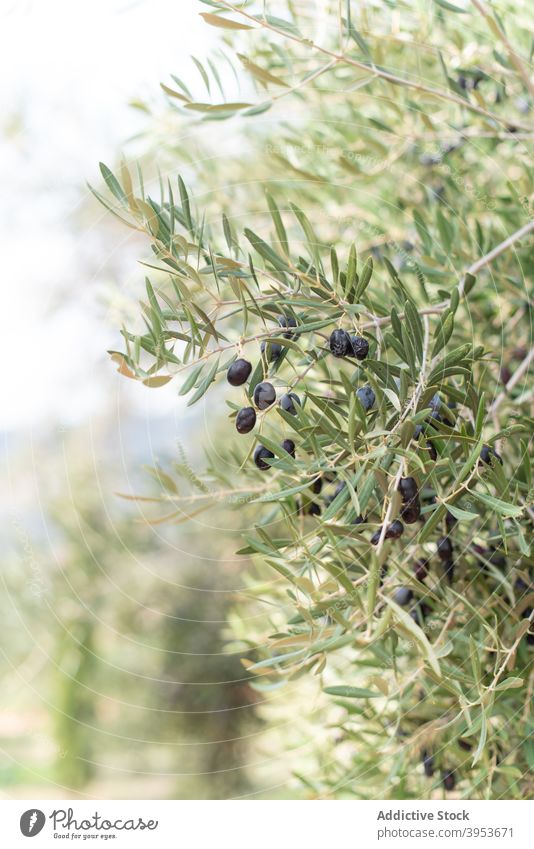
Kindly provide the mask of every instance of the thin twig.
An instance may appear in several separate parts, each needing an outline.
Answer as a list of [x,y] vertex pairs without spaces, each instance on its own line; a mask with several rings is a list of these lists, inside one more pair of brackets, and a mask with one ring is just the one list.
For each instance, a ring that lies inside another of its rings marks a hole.
[[506,35],[499,24],[496,18],[492,17],[485,5],[481,0],[472,0],[473,4],[485,19],[493,33],[498,35],[508,54],[510,60],[521,77],[532,99],[534,100],[534,86],[527,68],[509,41]]
[[[371,67],[365,63],[327,49],[309,40],[305,41],[301,38],[277,27],[248,13],[243,8],[238,8],[224,0],[219,0],[221,6],[263,28],[271,31],[282,37],[300,44],[304,44],[329,57],[345,64],[368,72],[372,71],[375,76],[393,84],[403,86],[435,98],[449,101],[478,114],[487,119],[506,126],[510,123],[488,110],[444,89],[436,89],[405,79],[376,66]],[[533,128],[515,121],[514,126],[530,133]]]

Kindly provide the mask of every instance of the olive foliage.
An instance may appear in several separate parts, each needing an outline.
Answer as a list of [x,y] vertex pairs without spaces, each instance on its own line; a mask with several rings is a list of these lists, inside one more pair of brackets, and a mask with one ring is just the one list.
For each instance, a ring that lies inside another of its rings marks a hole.
[[[262,643],[247,668],[264,694],[284,680],[314,676],[337,707],[335,732],[350,745],[346,758],[327,757],[322,774],[307,786],[316,794],[419,798],[443,786],[471,798],[529,797],[534,760],[532,705],[532,425],[532,175],[528,159],[533,136],[531,46],[519,11],[500,18],[485,2],[396,2],[316,4],[208,2],[202,16],[224,39],[224,52],[196,64],[200,86],[174,77],[162,86],[169,103],[164,125],[191,131],[182,148],[155,129],[162,176],[146,190],[142,173],[123,162],[116,173],[101,165],[108,193],[94,192],[125,224],[145,233],[151,248],[142,307],[143,332],[123,328],[124,348],[110,353],[123,375],[155,388],[172,380],[189,406],[225,397],[229,419],[220,426],[230,465],[209,456],[205,474],[192,473],[183,457],[166,470],[155,470],[169,521],[209,509],[219,498],[236,499],[254,519],[240,552],[277,576],[269,592],[277,610],[271,635],[248,634],[249,644]],[[235,133],[246,142],[242,155],[209,157],[213,138]],[[253,366],[241,386],[229,385],[225,375],[238,358]],[[254,427],[237,433],[234,419],[243,407],[255,411]],[[340,330],[361,341],[339,348]],[[413,495],[402,494],[405,479],[413,479]]]

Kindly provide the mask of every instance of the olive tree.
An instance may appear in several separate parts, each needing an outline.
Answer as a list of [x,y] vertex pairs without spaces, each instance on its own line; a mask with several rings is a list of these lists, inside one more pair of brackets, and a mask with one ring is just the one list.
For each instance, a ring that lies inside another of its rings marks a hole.
[[[334,717],[337,739],[350,744],[344,758],[326,757],[324,771],[310,786],[318,794],[409,798],[453,790],[466,798],[528,797],[532,792],[532,576],[532,304],[532,176],[528,160],[533,136],[531,45],[523,12],[503,2],[500,15],[483,0],[312,4],[206,1],[205,24],[219,29],[225,48],[203,63],[195,59],[201,93],[177,77],[162,85],[168,104],[165,118],[151,117],[162,175],[146,189],[142,171],[123,162],[116,173],[101,165],[107,192],[93,190],[114,215],[145,235],[150,244],[141,331],[123,328],[124,348],[110,352],[122,375],[154,388],[173,380],[189,406],[225,397],[229,416],[214,420],[232,470],[209,454],[205,472],[193,472],[183,457],[157,475],[168,521],[211,509],[218,499],[234,500],[252,525],[239,552],[276,576],[270,587],[274,633],[248,636],[259,648],[247,667],[264,693],[286,679],[313,679],[322,690],[325,722]],[[231,133],[244,142],[242,155],[208,156]],[[163,136],[174,126],[184,144]]]

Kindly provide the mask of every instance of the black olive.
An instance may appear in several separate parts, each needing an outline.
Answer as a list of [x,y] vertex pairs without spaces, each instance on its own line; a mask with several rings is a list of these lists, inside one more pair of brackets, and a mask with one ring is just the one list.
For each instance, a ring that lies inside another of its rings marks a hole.
[[256,421],[256,413],[253,407],[246,407],[238,411],[235,422],[237,431],[241,434],[245,434],[249,432],[254,428]]
[[276,392],[272,384],[268,382],[262,382],[257,384],[254,390],[254,404],[261,410],[266,409],[272,405],[276,399]]
[[269,464],[264,461],[268,459],[273,459],[275,455],[272,452],[262,445],[258,445],[255,450],[253,456],[254,462],[257,467],[262,470],[267,470],[271,468]]
[[368,356],[369,350],[369,344],[367,340],[362,337],[358,336],[351,336],[350,339],[353,355],[360,361],[364,360]]
[[456,783],[455,775],[453,771],[443,771],[442,776],[442,783],[446,791],[450,791],[454,790]]
[[282,352],[282,347],[279,343],[273,342],[268,341],[270,340],[265,340],[261,342],[261,353],[264,354],[267,360],[273,362],[277,360],[280,356]]
[[416,480],[412,477],[406,477],[399,480],[398,490],[401,494],[402,500],[405,503],[416,498],[418,494],[418,489]]
[[293,415],[297,415],[297,411],[295,407],[295,403],[299,406],[301,406],[301,402],[299,396],[292,392],[289,392],[280,397],[280,407],[285,411]]
[[227,379],[230,384],[234,386],[240,386],[246,382],[252,370],[252,364],[244,359],[239,358],[232,363],[228,369],[227,374]]
[[452,543],[449,537],[441,537],[437,543],[437,552],[441,560],[446,561],[451,559],[453,552],[453,548]]
[[366,385],[367,386],[362,387],[357,390],[356,394],[362,405],[365,411],[368,412],[373,406],[375,402],[376,397],[374,392],[370,386]]
[[483,464],[491,465],[493,461],[493,458],[497,459],[502,465],[503,461],[500,455],[494,449],[487,445],[483,445],[480,452],[480,462],[485,463]]
[[291,439],[286,439],[282,442],[281,446],[284,450],[294,458],[295,456],[295,444]]
[[[295,317],[282,315],[278,318],[278,323],[280,327],[285,328],[296,328],[297,324]],[[292,339],[297,335],[289,331],[283,333],[284,338]]]
[[406,606],[412,601],[413,597],[413,591],[408,587],[398,587],[395,591],[393,595],[393,599],[398,605],[402,606]]
[[339,329],[332,331],[329,341],[330,352],[336,357],[345,357],[352,349],[350,336],[346,331]]

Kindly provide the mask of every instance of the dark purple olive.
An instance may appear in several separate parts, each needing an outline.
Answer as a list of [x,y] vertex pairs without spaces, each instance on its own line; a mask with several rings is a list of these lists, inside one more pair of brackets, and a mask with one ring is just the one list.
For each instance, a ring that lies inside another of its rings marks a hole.
[[424,771],[426,777],[432,777],[434,774],[434,762],[432,757],[427,750],[423,750],[422,755],[422,760]]
[[364,360],[368,356],[369,350],[369,344],[367,340],[362,337],[358,336],[351,336],[350,339],[353,355],[360,361]]
[[350,523],[354,525],[358,525],[364,523],[365,523],[365,518],[361,515],[359,515]]
[[443,566],[443,570],[444,576],[450,586],[452,586],[454,579],[455,564],[452,559],[444,561]]
[[419,500],[415,499],[405,506],[401,511],[401,517],[403,521],[407,524],[413,524],[419,520],[421,513]]
[[453,552],[453,548],[452,543],[449,537],[440,537],[437,542],[437,551],[438,555],[442,561],[446,561],[452,558]]
[[253,457],[255,465],[261,470],[267,470],[271,468],[269,464],[264,461],[268,460],[273,459],[275,455],[272,452],[262,445],[258,445],[255,450]]
[[331,353],[336,357],[343,357],[350,353],[352,349],[350,336],[346,331],[339,329],[332,331],[329,340],[329,345]]
[[267,409],[269,407],[276,401],[276,392],[272,384],[268,382],[262,382],[257,384],[254,390],[254,404],[261,410]]
[[407,606],[413,599],[413,594],[412,590],[408,587],[398,587],[395,591],[393,595],[393,601],[402,606]]
[[[295,317],[282,315],[278,319],[278,323],[281,328],[296,328],[297,324]],[[283,333],[284,338],[292,339],[297,335],[289,331]]]
[[316,494],[320,494],[322,489],[323,483],[322,478],[318,477],[311,485],[310,487],[312,491]]
[[427,440],[426,445],[430,457],[434,462],[438,460],[438,456],[436,448],[432,442]]
[[236,417],[235,424],[237,431],[241,434],[249,433],[254,427],[256,422],[256,413],[253,407],[247,407],[239,410]]
[[456,525],[458,520],[456,518],[450,511],[447,511],[445,519],[447,529],[450,530]]
[[294,405],[301,406],[301,402],[299,396],[292,392],[289,392],[280,397],[280,407],[285,411],[292,415],[296,415],[297,411]]
[[414,565],[414,574],[417,579],[421,582],[425,580],[428,575],[428,560],[417,560]]
[[437,412],[441,409],[442,403],[440,396],[436,393],[430,400],[429,405],[432,411]]
[[459,747],[463,750],[468,752],[472,750],[472,744],[470,743],[466,740],[460,737],[457,741]]
[[[385,539],[398,539],[402,534],[404,530],[404,525],[398,520],[396,520],[387,527],[385,535]],[[370,541],[372,545],[377,545],[379,541],[381,535],[381,531],[379,529],[372,537]]]
[[442,784],[446,791],[450,791],[454,790],[456,783],[455,775],[453,771],[442,771]]
[[373,406],[375,402],[376,397],[374,392],[370,386],[366,385],[367,386],[362,387],[357,390],[356,394],[362,405],[365,411],[368,412]]
[[282,442],[281,446],[284,450],[294,458],[295,456],[295,444],[291,439],[286,439]]
[[247,380],[252,370],[252,364],[244,359],[239,358],[232,363],[228,369],[227,374],[227,381],[233,386],[239,386],[244,384]]
[[418,494],[418,487],[415,478],[411,477],[405,477],[400,479],[398,487],[398,491],[400,492],[402,499],[404,503],[408,502],[416,498]]
[[480,452],[480,462],[488,465],[492,464],[494,458],[498,460],[502,466],[503,461],[500,455],[494,449],[487,445],[483,445]]
[[268,341],[270,340],[265,340],[261,342],[261,353],[265,355],[266,359],[271,362],[276,361],[280,356],[282,352],[282,347],[279,343],[273,342]]
[[314,502],[310,502],[308,506],[306,511],[308,515],[316,516],[320,516],[321,514],[321,506]]

